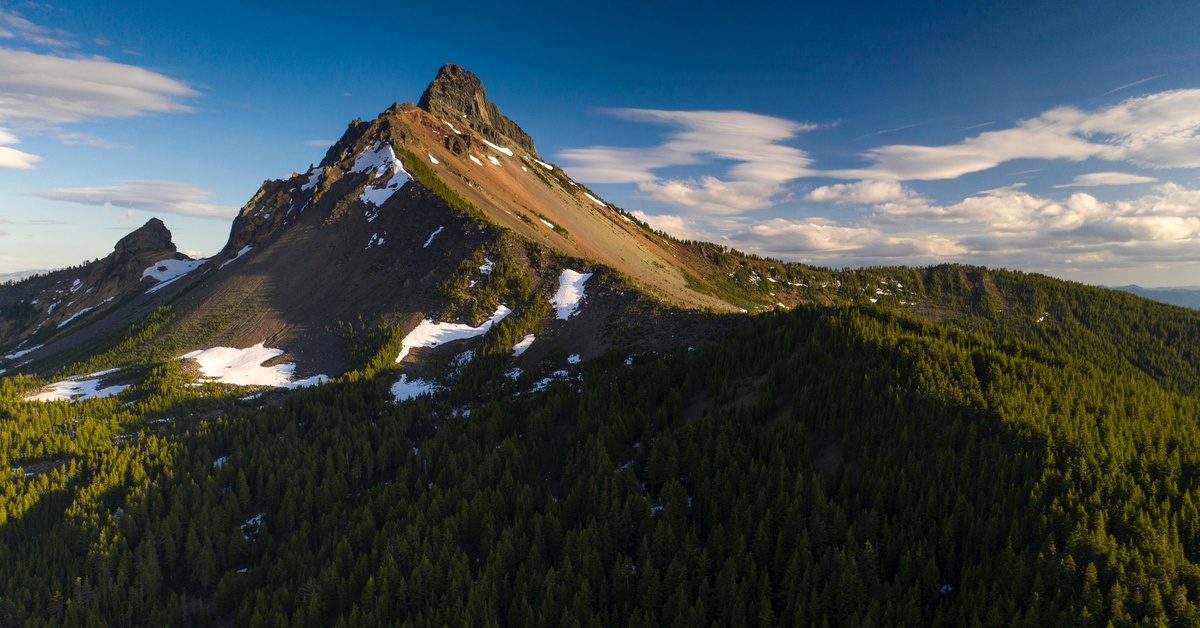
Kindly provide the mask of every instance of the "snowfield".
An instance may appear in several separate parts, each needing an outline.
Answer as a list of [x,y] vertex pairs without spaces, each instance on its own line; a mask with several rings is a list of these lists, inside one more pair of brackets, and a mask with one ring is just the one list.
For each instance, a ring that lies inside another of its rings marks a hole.
[[564,321],[576,313],[581,301],[585,297],[584,284],[592,275],[592,273],[581,273],[566,268],[561,274],[559,280],[559,287],[556,293],[550,300],[550,304],[555,306],[557,310],[557,318]]
[[536,338],[534,334],[527,334],[524,338],[513,346],[513,357],[517,357],[523,354],[532,344]]
[[110,386],[101,388],[100,377],[113,372],[117,369],[110,370],[94,373],[78,378],[65,380],[49,384],[43,392],[37,394],[24,397],[24,401],[38,401],[42,402],[59,401],[79,401],[109,397],[121,393],[127,387],[119,385]]
[[186,353],[182,358],[195,360],[199,363],[201,372],[206,378],[224,383],[246,386],[267,386],[293,389],[311,386],[328,381],[328,376],[318,375],[302,380],[293,381],[295,363],[286,363],[263,367],[263,363],[285,353],[282,349],[266,348],[263,343],[244,349],[239,349],[228,347],[216,347]]
[[208,259],[187,260],[163,259],[143,271],[142,278],[151,277],[157,281],[156,285],[147,290],[147,294],[155,292],[169,285],[202,265]]
[[436,386],[432,383],[424,380],[416,380],[408,381],[406,375],[401,375],[400,380],[393,384],[390,389],[397,402],[414,398],[423,394],[430,394],[436,390]]
[[[373,180],[360,195],[360,201],[375,206],[380,206],[385,202],[399,189],[412,179],[411,175],[404,170],[402,162],[398,159],[391,145],[377,142],[374,146],[357,157],[351,169],[352,173],[370,172]],[[380,187],[379,180],[390,172],[391,176]]]
[[445,343],[484,335],[494,324],[498,323],[511,313],[511,309],[504,305],[499,305],[489,320],[476,327],[460,323],[436,323],[429,319],[425,319],[411,332],[402,340],[402,348],[395,362],[399,363],[415,348],[435,347]]

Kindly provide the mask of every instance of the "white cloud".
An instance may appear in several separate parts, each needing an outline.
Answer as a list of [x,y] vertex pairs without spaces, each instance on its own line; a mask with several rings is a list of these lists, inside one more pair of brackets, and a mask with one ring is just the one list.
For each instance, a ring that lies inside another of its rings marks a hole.
[[[645,148],[594,147],[563,150],[555,156],[568,163],[569,174],[580,180],[591,183],[635,183],[647,198],[711,213],[734,213],[771,206],[784,190],[785,182],[811,174],[811,160],[804,151],[780,143],[815,127],[775,117],[739,111],[668,111],[641,109],[617,109],[610,112],[619,118],[674,127],[661,145]],[[694,180],[661,178],[655,171],[670,167],[707,164],[715,160],[735,162],[722,177],[707,175]]]
[[1098,172],[1075,176],[1071,183],[1052,186],[1056,188],[1087,187],[1113,185],[1124,185],[1144,183],[1153,183],[1159,181],[1156,178],[1119,172]]
[[653,229],[667,233],[674,237],[685,240],[702,240],[711,241],[716,239],[714,235],[700,227],[698,221],[687,217],[676,215],[653,215],[636,210],[630,213],[636,218],[646,223]]
[[723,181],[711,176],[705,176],[695,180],[671,179],[642,182],[638,184],[638,188],[646,198],[666,203],[700,210],[707,213],[722,214],[737,214],[745,211],[765,208],[774,204],[773,198],[785,191],[778,185],[753,181]]
[[[181,100],[196,95],[195,91],[182,82],[139,67],[115,62],[101,57],[71,57],[0,48],[0,122],[23,135],[32,133],[53,136],[68,145],[78,144],[111,147],[109,142],[80,133],[64,131],[58,125],[105,117],[127,117],[156,112],[174,112],[191,111]],[[49,30],[40,28],[17,15],[0,9],[0,39],[14,39],[55,46]],[[9,148],[0,148],[0,169],[32,169],[40,157]],[[15,143],[16,139],[10,131],[0,131],[0,145]]]
[[7,147],[6,145],[18,143],[19,139],[8,131],[0,127],[0,169],[33,169],[35,163],[41,160],[41,157]]
[[839,224],[816,218],[796,221],[778,218],[758,223],[744,230],[729,235],[729,240],[752,251],[765,252],[769,255],[827,261],[854,260],[859,263],[900,258],[906,263],[935,261],[965,254],[967,249],[948,238],[930,234],[889,233],[874,227]]
[[824,202],[828,201],[840,204],[869,204],[907,200],[916,197],[915,193],[905,188],[898,182],[890,180],[867,180],[845,184],[837,184],[815,188],[804,197],[808,200]]
[[0,49],[0,121],[61,124],[97,117],[127,117],[152,112],[178,112],[191,110],[179,100],[198,94],[180,81],[139,67],[115,62],[100,57],[74,58],[5,49]]
[[889,145],[870,149],[863,155],[874,163],[866,168],[826,172],[827,176],[848,178],[908,180],[929,180],[952,179],[969,173],[982,171],[1015,159],[1062,159],[1072,161],[1091,159],[1128,162],[1146,168],[1200,168],[1200,89],[1169,91],[1132,98],[1100,110],[1088,112],[1072,107],[1059,107],[1018,123],[1012,128],[981,133],[955,144],[939,146]]
[[125,181],[119,186],[57,189],[29,194],[41,198],[95,206],[120,208],[158,213],[169,213],[202,218],[227,219],[237,214],[238,208],[207,204],[212,195],[208,190],[182,183],[161,181]]

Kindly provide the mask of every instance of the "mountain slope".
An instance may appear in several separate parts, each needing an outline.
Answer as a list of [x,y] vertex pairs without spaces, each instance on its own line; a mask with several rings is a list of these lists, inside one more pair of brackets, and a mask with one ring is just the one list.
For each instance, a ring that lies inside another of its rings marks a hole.
[[[353,121],[319,166],[285,180],[267,181],[235,218],[227,244],[216,256],[187,266],[189,272],[128,303],[106,301],[109,324],[82,329],[74,336],[44,334],[47,347],[28,357],[30,370],[53,371],[119,340],[106,340],[157,306],[170,306],[168,320],[146,344],[173,348],[177,355],[218,345],[242,348],[260,344],[284,350],[278,361],[297,364],[298,374],[340,373],[353,365],[354,346],[345,339],[345,327],[412,330],[422,319],[446,317],[476,326],[501,302],[517,296],[490,287],[482,272],[473,278],[481,288],[449,290],[447,283],[467,260],[480,258],[511,263],[546,300],[554,293],[559,273],[570,265],[577,271],[599,272],[588,302],[590,324],[573,333],[590,355],[607,345],[597,325],[631,306],[738,309],[709,289],[697,293],[697,277],[716,275],[712,263],[680,244],[653,232],[572,182],[562,171],[539,160],[531,138],[488,101],[478,78],[456,66],[445,66],[422,96],[421,105],[393,105],[372,122]],[[28,281],[3,291],[13,321],[0,341],[14,352],[29,346],[33,325],[59,322],[22,313],[32,301],[47,298],[49,284]],[[135,272],[105,263],[87,268],[96,277]],[[152,264],[174,253],[173,245],[133,264]],[[133,283],[119,279],[121,297],[133,297]],[[545,321],[546,333],[572,325]]]

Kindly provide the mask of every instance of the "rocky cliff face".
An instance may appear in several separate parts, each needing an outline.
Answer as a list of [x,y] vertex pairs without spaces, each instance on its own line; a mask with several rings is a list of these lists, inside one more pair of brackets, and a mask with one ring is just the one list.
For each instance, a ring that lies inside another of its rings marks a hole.
[[118,241],[112,254],[100,261],[91,276],[98,280],[109,279],[117,279],[123,282],[139,283],[146,268],[158,261],[183,257],[177,253],[177,248],[173,241],[171,232],[159,218],[152,218],[144,225]]
[[[465,124],[491,141],[501,144],[508,140],[532,154],[537,155],[533,139],[513,121],[500,113],[497,107],[487,99],[482,82],[475,74],[457,65],[449,64],[442,67],[433,81],[421,96],[417,106],[455,124]],[[504,137],[497,137],[497,133]]]

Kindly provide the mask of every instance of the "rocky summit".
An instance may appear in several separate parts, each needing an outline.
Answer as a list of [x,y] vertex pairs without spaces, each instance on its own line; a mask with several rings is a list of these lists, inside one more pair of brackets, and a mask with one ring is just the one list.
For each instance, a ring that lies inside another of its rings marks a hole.
[[481,80],[473,73],[457,65],[449,64],[442,67],[435,78],[423,93],[418,103],[418,107],[455,124],[463,124],[479,132],[494,142],[510,141],[533,155],[537,155],[533,139],[514,122],[502,114],[494,103],[488,100]]

